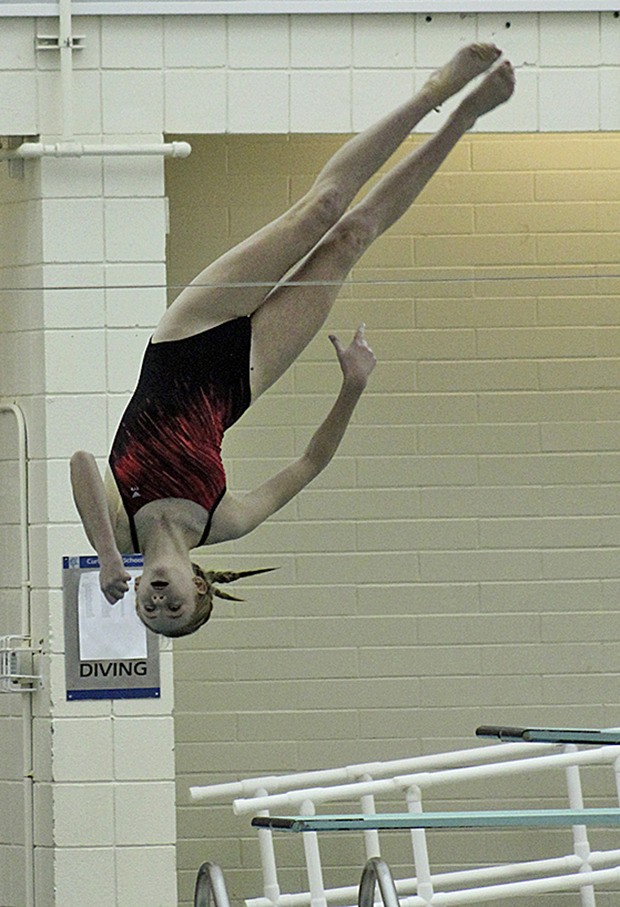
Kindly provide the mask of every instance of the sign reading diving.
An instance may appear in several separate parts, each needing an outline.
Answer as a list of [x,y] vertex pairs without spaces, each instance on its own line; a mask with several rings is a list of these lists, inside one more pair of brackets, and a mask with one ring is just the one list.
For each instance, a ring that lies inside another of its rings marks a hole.
[[154,633],[149,633],[136,614],[134,580],[142,571],[142,555],[123,556],[123,563],[132,577],[129,590],[121,601],[111,606],[106,600],[99,586],[99,559],[95,556],[68,556],[63,558],[63,578],[65,653],[65,675],[68,700],[132,698],[158,698],[160,694],[159,661],[159,641]]

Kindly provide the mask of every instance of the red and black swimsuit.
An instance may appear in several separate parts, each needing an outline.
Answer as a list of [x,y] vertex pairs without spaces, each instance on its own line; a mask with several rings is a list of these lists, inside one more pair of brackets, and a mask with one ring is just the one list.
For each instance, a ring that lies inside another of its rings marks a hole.
[[179,341],[150,342],[146,350],[137,387],[123,415],[112,445],[109,463],[129,519],[131,534],[135,550],[139,551],[134,515],[148,502],[165,498],[188,499],[201,505],[209,514],[199,545],[207,540],[213,514],[226,489],[226,477],[221,457],[221,443],[225,430],[238,420],[250,403],[249,363],[251,336],[251,323],[249,317],[241,317]]

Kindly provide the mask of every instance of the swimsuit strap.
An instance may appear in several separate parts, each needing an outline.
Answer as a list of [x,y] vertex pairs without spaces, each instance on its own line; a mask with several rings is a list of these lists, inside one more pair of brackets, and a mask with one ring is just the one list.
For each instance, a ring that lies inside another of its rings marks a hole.
[[212,506],[211,510],[209,512],[208,518],[205,527],[198,544],[197,547],[200,547],[206,543],[211,527],[213,516],[216,509],[226,492],[226,488],[224,487]]
[[140,548],[138,538],[137,530],[134,517],[126,508],[125,510],[129,521],[129,525],[132,542],[134,549],[134,553],[140,553]]

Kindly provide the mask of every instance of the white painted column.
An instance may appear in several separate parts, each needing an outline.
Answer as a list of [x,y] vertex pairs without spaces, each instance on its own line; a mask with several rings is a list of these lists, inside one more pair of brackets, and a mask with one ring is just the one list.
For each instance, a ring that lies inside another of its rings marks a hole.
[[[68,460],[75,448],[91,449],[103,468],[112,435],[135,382],[145,344],[165,308],[165,204],[162,158],[89,158],[26,162],[24,180],[10,180],[2,163],[3,235],[0,265],[3,286],[32,287],[0,298],[0,396],[16,399],[24,409],[29,429],[33,634],[44,650],[39,660],[45,687],[33,700],[36,907],[137,907],[175,907],[177,902],[172,650],[166,642],[161,657],[161,700],[66,701],[61,580],[61,556],[89,552],[90,547],[80,525],[70,491]],[[161,142],[162,104],[153,83],[162,83],[161,72],[123,72],[111,58],[118,46],[101,38],[100,20],[82,22],[88,40],[76,67],[76,130],[82,142]],[[39,135],[44,143],[59,139],[58,55],[33,56],[35,20],[3,21],[0,45],[10,53],[11,73],[0,63],[0,86],[11,87],[24,102],[20,109],[0,109],[0,134]],[[0,876],[10,855],[0,848]]]
[[[0,399],[3,403],[23,405],[43,392],[41,293],[18,289],[40,280],[40,213],[38,173],[31,173],[19,182],[9,180],[6,165],[0,168],[0,201],[4,224],[0,247]],[[24,698],[31,694],[10,692],[0,694],[0,904],[30,904],[33,878],[31,783],[27,777],[31,764],[29,703]],[[21,582],[25,566],[21,549],[19,519],[22,505],[19,476],[17,421],[11,412],[0,415],[0,636],[20,635],[28,629],[23,624]]]
[[141,902],[166,907],[176,904],[175,823],[171,648],[162,653],[162,699],[66,702],[60,570],[62,554],[86,553],[90,549],[76,517],[69,486],[68,459],[75,448],[91,449],[103,467],[113,431],[135,382],[146,340],[165,308],[163,161],[159,159],[94,159],[41,161],[41,169],[44,385],[45,390],[29,420],[46,426],[33,447],[32,522],[34,600],[37,634],[46,640],[45,690],[36,703],[37,784],[36,789],[38,881],[46,880],[42,903],[75,907],[91,902],[106,907],[130,907]]

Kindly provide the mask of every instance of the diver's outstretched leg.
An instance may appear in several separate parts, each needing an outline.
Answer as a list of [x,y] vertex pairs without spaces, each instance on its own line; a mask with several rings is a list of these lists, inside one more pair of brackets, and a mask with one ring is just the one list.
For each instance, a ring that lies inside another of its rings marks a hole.
[[507,60],[487,74],[483,80],[458,106],[441,129],[421,146],[408,155],[383,177],[354,210],[358,215],[368,215],[378,236],[382,233],[404,214],[462,136],[473,127],[478,118],[508,100],[514,91],[515,77],[511,64]]
[[290,279],[291,283],[276,288],[253,316],[252,395],[256,397],[272,384],[293,362],[322,326],[349,271],[374,240],[398,219],[409,207],[458,141],[480,116],[509,99],[514,89],[514,73],[511,64],[506,61],[490,72],[478,87],[465,98],[437,133],[408,155],[383,177],[362,201],[341,217]]
[[285,274],[306,256],[340,219],[362,186],[387,161],[422,118],[475,77],[487,70],[502,53],[492,44],[475,44],[460,49],[451,61],[434,73],[416,95],[375,124],[346,142],[323,167],[308,192],[285,213],[230,250],[201,272],[179,296],[165,314],[153,339],[157,340],[180,339],[232,318],[253,313]]

